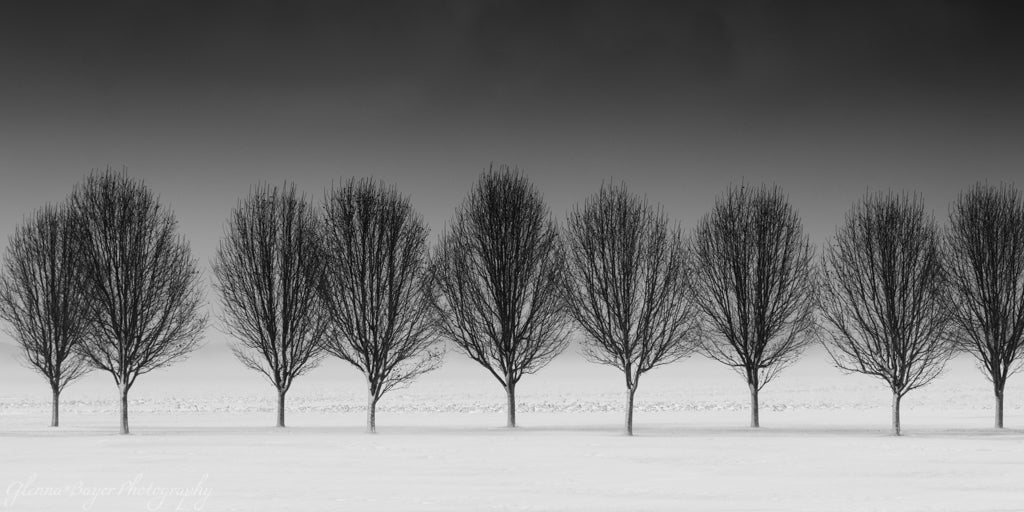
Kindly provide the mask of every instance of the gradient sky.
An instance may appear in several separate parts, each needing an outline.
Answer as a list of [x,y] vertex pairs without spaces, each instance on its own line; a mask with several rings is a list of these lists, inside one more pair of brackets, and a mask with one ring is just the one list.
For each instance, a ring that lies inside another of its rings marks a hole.
[[479,173],[490,162],[519,164],[540,187],[557,217],[609,178],[625,180],[633,190],[661,203],[685,227],[691,227],[730,182],[776,182],[788,192],[816,243],[824,242],[852,202],[869,189],[916,189],[940,216],[960,190],[979,180],[1019,182],[1024,162],[1024,18],[994,3],[933,1],[903,2],[491,2],[238,2],[133,0],[120,2],[3,2],[0,14],[0,238],[5,240],[24,214],[45,203],[61,200],[90,169],[125,166],[174,208],[198,258],[207,267],[229,211],[255,182],[291,180],[316,197],[333,181],[369,174],[400,186],[438,234]]

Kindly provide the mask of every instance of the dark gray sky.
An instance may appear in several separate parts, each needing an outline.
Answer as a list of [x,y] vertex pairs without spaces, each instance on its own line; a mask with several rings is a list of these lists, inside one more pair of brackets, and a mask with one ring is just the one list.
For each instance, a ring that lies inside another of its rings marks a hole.
[[40,0],[0,3],[0,236],[5,239],[24,214],[46,202],[61,200],[91,168],[123,165],[154,188],[175,210],[203,265],[210,259],[229,210],[254,182],[292,180],[315,196],[333,181],[370,174],[399,185],[438,233],[481,169],[492,161],[519,164],[539,184],[557,216],[613,176],[660,203],[689,228],[730,181],[777,182],[789,192],[817,243],[824,242],[853,200],[870,188],[917,189],[940,215],[959,190],[978,180],[1019,181],[1024,164],[1024,19],[1001,4],[983,2],[562,2],[324,2],[198,1],[48,2]]
[[602,179],[617,177],[664,203],[689,225],[710,203],[710,198],[731,180],[776,181],[786,187],[814,230],[824,236],[852,198],[868,187],[917,188],[940,211],[955,191],[974,179],[1012,180],[1024,164],[1024,36],[1020,16],[993,4],[970,2],[519,2],[265,2],[155,1],[135,0],[120,2],[6,2],[0,9],[0,165],[4,178],[0,208],[6,230],[25,210],[61,197],[89,168],[127,165],[177,208],[201,255],[208,256],[227,208],[255,181],[292,179],[316,194],[333,179],[370,173],[400,184],[437,230],[480,169],[491,161],[519,163],[543,186],[557,213],[596,188]]

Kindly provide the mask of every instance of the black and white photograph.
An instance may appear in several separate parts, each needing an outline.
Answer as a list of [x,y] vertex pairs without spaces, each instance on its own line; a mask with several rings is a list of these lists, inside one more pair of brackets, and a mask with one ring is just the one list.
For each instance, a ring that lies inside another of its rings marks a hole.
[[1006,512],[1024,509],[1024,336],[1024,10],[1010,2],[955,0],[94,0],[11,0],[0,3],[0,511],[175,512],[507,512],[850,511]]

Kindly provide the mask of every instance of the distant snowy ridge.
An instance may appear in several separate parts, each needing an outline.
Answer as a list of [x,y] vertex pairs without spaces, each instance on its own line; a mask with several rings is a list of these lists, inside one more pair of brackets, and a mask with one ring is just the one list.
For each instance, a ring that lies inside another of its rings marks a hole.
[[[205,413],[216,412],[229,413],[274,412],[276,399],[268,394],[226,394],[202,396],[191,395],[131,398],[129,408],[134,413]],[[493,395],[453,394],[434,395],[405,393],[387,397],[377,406],[380,412],[403,413],[501,413],[506,406],[502,397]],[[861,410],[889,407],[888,395],[873,389],[862,393],[833,393],[820,389],[815,392],[792,392],[766,393],[761,403],[762,409],[773,411],[808,410]],[[580,398],[557,394],[520,398],[517,411],[528,413],[589,413],[623,410],[623,398],[620,394],[602,393]],[[686,412],[747,410],[749,405],[742,394],[731,393],[729,398],[671,398],[653,393],[651,399],[638,398],[636,406],[638,412]],[[310,413],[345,413],[365,410],[365,398],[355,393],[299,393],[288,397],[288,411]],[[912,395],[906,399],[907,406],[934,409],[980,410],[991,408],[991,400],[974,390],[945,389],[938,393]],[[40,414],[50,410],[49,398],[41,396],[25,397],[0,397],[0,415]],[[118,405],[117,398],[62,399],[61,413],[117,413]],[[1008,409],[1021,409],[1019,401],[1009,400]]]

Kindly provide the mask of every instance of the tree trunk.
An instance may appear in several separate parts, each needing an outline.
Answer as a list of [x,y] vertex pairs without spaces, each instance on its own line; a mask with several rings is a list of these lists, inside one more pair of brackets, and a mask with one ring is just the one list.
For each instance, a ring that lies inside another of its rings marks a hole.
[[627,436],[632,436],[633,434],[634,399],[636,388],[635,386],[627,388],[625,419],[625,432]]
[[759,392],[757,384],[749,384],[751,406],[750,404],[750,428],[759,428],[759,401],[758,394]]
[[895,436],[901,436],[900,411],[900,403],[901,397],[899,393],[893,393],[892,402],[892,434]]
[[285,427],[285,406],[286,390],[279,389],[278,392],[277,424],[276,426],[283,428]]
[[119,387],[121,400],[120,409],[120,434],[125,435],[130,434],[128,420],[128,393],[129,389],[126,384],[121,384]]
[[995,395],[995,428],[1002,429],[1004,425],[1004,389],[997,389]]
[[60,391],[58,386],[54,385],[52,388],[52,400],[51,427],[59,427],[59,399]]
[[368,390],[367,409],[367,432],[372,434],[376,432],[375,427],[375,409],[377,401],[375,394],[372,390]]
[[515,384],[509,379],[507,379],[508,384],[506,385],[507,399],[507,422],[506,426],[509,428],[516,428],[516,413],[515,390]]

